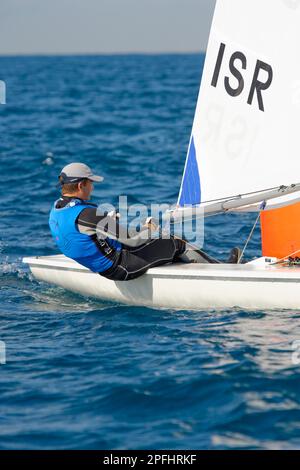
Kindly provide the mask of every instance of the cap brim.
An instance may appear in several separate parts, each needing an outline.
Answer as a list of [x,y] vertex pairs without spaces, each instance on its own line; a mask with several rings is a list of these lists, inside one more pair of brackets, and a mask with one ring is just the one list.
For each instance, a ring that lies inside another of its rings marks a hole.
[[94,182],[101,182],[105,179],[101,176],[93,175],[89,177],[88,178],[88,179]]

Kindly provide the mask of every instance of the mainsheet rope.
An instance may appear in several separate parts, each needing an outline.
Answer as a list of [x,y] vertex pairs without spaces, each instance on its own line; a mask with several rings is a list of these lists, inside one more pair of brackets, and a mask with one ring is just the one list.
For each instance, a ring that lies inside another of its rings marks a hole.
[[265,200],[261,205],[260,208],[260,210],[255,222],[247,239],[243,249],[240,256],[238,260],[238,264],[241,264],[242,259],[243,259],[245,252],[252,237],[258,223],[261,215],[261,211],[263,211],[266,207],[267,204]]

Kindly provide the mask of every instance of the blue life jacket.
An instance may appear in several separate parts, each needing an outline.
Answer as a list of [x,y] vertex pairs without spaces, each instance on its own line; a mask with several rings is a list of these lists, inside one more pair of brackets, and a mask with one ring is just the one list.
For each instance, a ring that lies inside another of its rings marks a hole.
[[52,235],[61,252],[66,256],[74,260],[94,272],[103,272],[112,267],[117,255],[117,252],[121,251],[122,247],[121,243],[108,237],[104,240],[99,240],[95,237],[80,233],[77,227],[76,221],[79,215],[85,208],[94,207],[94,205],[85,202],[79,199],[73,199],[65,207],[56,209],[57,200],[50,213],[49,224]]

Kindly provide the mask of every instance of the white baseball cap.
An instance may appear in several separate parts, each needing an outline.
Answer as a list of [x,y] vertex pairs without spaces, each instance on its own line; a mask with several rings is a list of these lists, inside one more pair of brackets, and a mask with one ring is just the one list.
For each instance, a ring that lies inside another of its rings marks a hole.
[[101,182],[105,179],[102,176],[94,175],[91,169],[86,165],[82,163],[72,163],[65,166],[61,171],[59,176],[62,184],[71,183],[75,183],[83,179],[88,179],[94,182]]

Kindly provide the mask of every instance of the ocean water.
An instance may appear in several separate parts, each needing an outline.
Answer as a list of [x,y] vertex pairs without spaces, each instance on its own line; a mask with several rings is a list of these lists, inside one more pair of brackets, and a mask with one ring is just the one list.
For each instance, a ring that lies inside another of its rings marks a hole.
[[[300,448],[299,367],[292,362],[293,342],[300,339],[300,311],[174,311],[126,306],[87,299],[49,285],[36,283],[22,261],[22,256],[57,253],[49,234],[47,219],[49,209],[57,194],[56,182],[60,168],[72,161],[84,161],[105,176],[105,183],[95,189],[95,201],[116,203],[119,195],[128,195],[130,202],[174,202],[177,197],[195,106],[204,57],[200,55],[133,56],[23,57],[0,58],[0,79],[7,83],[7,104],[0,107],[0,161],[1,183],[0,232],[0,340],[6,344],[6,364],[0,364],[0,449],[235,449]],[[205,229],[205,249],[212,254],[225,259],[231,246],[244,244],[256,216],[227,215],[208,219]],[[250,258],[260,253],[260,236],[257,230],[246,254]]]

